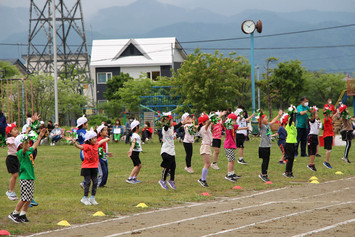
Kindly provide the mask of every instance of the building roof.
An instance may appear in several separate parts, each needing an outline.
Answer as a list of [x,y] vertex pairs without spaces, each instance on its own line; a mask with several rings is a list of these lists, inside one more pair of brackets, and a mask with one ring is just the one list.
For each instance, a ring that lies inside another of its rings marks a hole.
[[22,75],[26,75],[27,73],[27,69],[25,65],[24,65],[20,59],[14,58],[16,59],[0,59],[0,61],[5,61],[10,62],[11,65],[15,65],[19,70]]
[[[91,58],[91,66],[98,67],[120,67],[139,66],[168,65],[172,65],[172,48],[175,48],[174,55],[174,62],[181,62],[186,58],[186,54],[175,37],[171,37],[167,38],[152,38],[130,39],[99,40],[93,40]],[[127,54],[127,50],[131,50],[132,54],[131,55]]]

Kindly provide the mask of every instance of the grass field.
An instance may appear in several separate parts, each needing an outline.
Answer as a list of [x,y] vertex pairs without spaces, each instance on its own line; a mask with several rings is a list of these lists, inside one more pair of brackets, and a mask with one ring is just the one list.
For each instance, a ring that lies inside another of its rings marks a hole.
[[[225,180],[227,162],[223,149],[221,152],[218,163],[221,169],[217,170],[210,169],[207,180],[210,186],[207,190],[196,183],[200,177],[203,164],[199,151],[200,144],[194,144],[194,154],[192,160],[192,166],[195,170],[195,174],[189,174],[184,170],[185,164],[185,153],[182,143],[176,142],[176,158],[177,162],[176,179],[177,190],[164,190],[157,184],[161,174],[160,161],[161,163],[160,145],[156,136],[151,143],[143,145],[144,153],[140,155],[143,165],[139,178],[143,183],[134,185],[125,182],[132,168],[132,161],[127,157],[128,145],[121,143],[117,144],[109,143],[109,150],[114,153],[114,157],[109,159],[109,180],[106,188],[99,188],[95,199],[99,202],[99,206],[85,206],[79,202],[83,195],[83,190],[78,186],[82,179],[80,172],[81,162],[79,156],[79,150],[72,146],[63,143],[54,147],[45,145],[39,147],[35,167],[36,176],[35,189],[35,199],[40,206],[30,208],[27,215],[31,223],[26,224],[16,224],[7,217],[15,208],[16,202],[8,200],[5,194],[10,176],[7,172],[5,162],[7,154],[7,148],[0,149],[0,184],[1,188],[0,203],[0,229],[8,230],[13,235],[30,233],[59,228],[56,224],[64,219],[73,224],[92,222],[121,215],[148,210],[134,207],[139,203],[144,202],[151,209],[170,206],[187,202],[194,202],[213,198],[217,196],[237,196],[245,190],[259,190],[294,185],[299,185],[308,181],[311,176],[316,175],[320,182],[327,180],[338,179],[355,174],[354,159],[354,147],[350,152],[350,159],[354,162],[350,164],[344,163],[341,159],[345,147],[334,147],[331,157],[332,170],[325,168],[322,164],[325,154],[323,147],[319,149],[321,157],[316,159],[317,172],[312,172],[307,168],[308,158],[297,158],[294,165],[294,171],[295,179],[288,179],[283,176],[285,166],[277,164],[281,154],[276,142],[272,142],[271,157],[269,169],[269,176],[273,184],[267,186],[257,177],[260,172],[261,161],[258,157],[258,138],[246,143],[244,158],[249,164],[245,165],[236,164],[236,173],[243,176],[236,184]],[[108,217],[95,217],[91,216],[97,211],[103,211]],[[210,193],[211,197],[201,196],[202,191]],[[235,185],[241,186],[243,190],[232,190]],[[342,171],[344,175],[335,175],[338,170]],[[15,192],[20,195],[18,183]]]

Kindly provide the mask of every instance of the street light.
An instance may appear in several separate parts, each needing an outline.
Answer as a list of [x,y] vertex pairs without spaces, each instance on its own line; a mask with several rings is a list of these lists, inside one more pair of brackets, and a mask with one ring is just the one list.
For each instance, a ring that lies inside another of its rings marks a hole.
[[256,24],[251,20],[246,20],[242,23],[241,28],[243,32],[243,33],[248,34],[250,35],[251,53],[251,74],[252,94],[252,111],[254,114],[255,110],[255,86],[254,59],[254,32],[256,29],[258,33],[261,33],[262,31],[262,24],[261,20],[258,20]]

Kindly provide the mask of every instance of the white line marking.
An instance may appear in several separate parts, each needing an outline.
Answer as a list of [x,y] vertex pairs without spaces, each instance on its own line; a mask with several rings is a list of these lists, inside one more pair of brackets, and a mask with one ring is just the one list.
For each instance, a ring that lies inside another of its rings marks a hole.
[[348,201],[350,202],[345,202],[337,204],[329,205],[312,209],[304,210],[306,211],[297,212],[286,215],[273,218],[259,222],[257,222],[242,226],[235,228],[222,231],[206,235],[205,235],[201,237],[206,237],[218,235],[226,233],[233,231],[242,229],[260,224],[262,224],[289,217],[315,211],[318,210],[324,209],[336,206],[343,205],[351,204],[355,203],[355,201]]
[[[177,209],[186,208],[198,206],[215,204],[220,203],[222,203],[226,200],[222,200],[220,201],[208,202],[198,203],[180,206],[176,207],[161,209],[146,212],[125,216],[115,218],[102,221],[98,222],[94,222],[90,223],[77,225],[65,228],[54,230],[36,233],[31,235],[29,235],[29,237],[42,235],[45,234],[49,234],[55,232],[63,231],[84,227],[114,221],[125,219],[130,217],[144,215],[174,210]],[[286,189],[288,187],[284,187],[282,188],[274,189],[261,192],[255,194],[229,199],[227,200],[229,201],[233,201],[242,199],[249,198],[265,194],[282,190]]]
[[353,219],[352,219],[338,223],[333,225],[318,229],[304,233],[292,236],[295,237],[301,237],[315,233],[317,233],[332,229],[337,227],[341,225],[349,224],[350,223],[355,222],[355,218]]
[[[272,204],[285,203],[291,203],[288,201],[271,201],[273,202],[268,202],[261,204],[254,205],[242,207],[241,208],[231,209],[223,211],[215,212],[208,214],[193,217],[179,220],[162,224],[146,227],[141,228],[130,231],[122,232],[106,236],[107,237],[111,237],[118,236],[135,232],[137,232],[145,230],[157,228],[170,225],[184,222],[199,219],[208,217],[222,214],[236,211],[251,208],[264,206]],[[338,190],[335,190],[331,192],[314,195],[307,197],[303,197],[291,200],[294,201],[307,198],[315,197],[325,195],[343,190],[350,189],[349,187]],[[341,205],[339,204],[333,204],[336,205]]]

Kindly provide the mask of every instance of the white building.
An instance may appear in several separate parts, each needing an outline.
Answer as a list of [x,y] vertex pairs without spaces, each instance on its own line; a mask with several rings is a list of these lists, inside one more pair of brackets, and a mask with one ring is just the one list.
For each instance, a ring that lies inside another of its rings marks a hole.
[[172,77],[171,69],[176,70],[180,68],[187,55],[175,37],[168,38],[153,38],[131,39],[103,40],[94,40],[93,42],[90,66],[91,74],[94,80],[95,101],[101,103],[105,101],[104,93],[106,90],[106,84],[107,80],[121,73],[128,73],[132,78],[138,78],[142,73],[153,80],[154,80],[159,76],[165,76]]

